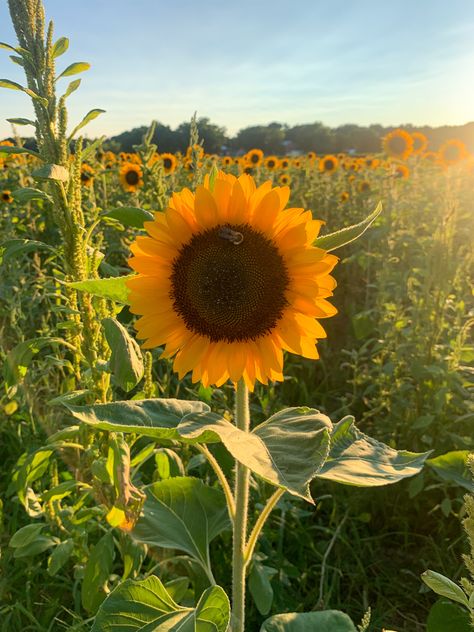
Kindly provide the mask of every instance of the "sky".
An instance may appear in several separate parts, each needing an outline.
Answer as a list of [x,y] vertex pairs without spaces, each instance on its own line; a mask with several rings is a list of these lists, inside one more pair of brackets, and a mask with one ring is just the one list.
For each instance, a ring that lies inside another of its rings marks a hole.
[[[244,126],[274,122],[293,124],[319,121],[332,127],[346,123],[396,125],[458,125],[474,120],[474,0],[284,0],[101,0],[45,0],[47,17],[54,19],[56,37],[67,36],[71,45],[66,54],[57,60],[58,71],[75,61],[88,61],[92,68],[82,75],[82,85],[68,100],[71,124],[75,124],[92,108],[101,108],[107,111],[83,130],[90,138],[102,134],[112,135],[157,120],[172,127],[189,120],[195,112],[226,128],[231,135]],[[26,94],[0,88],[0,138],[12,134],[7,118],[32,116],[32,109]],[[22,69],[9,60],[7,51],[0,48],[0,77],[23,83]],[[16,44],[6,0],[0,0],[0,41]],[[64,90],[72,76],[58,83]]]

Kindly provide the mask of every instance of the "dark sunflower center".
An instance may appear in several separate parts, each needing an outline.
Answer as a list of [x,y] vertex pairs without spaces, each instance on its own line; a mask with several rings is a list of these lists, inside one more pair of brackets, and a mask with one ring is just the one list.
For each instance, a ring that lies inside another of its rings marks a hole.
[[131,170],[125,173],[125,179],[128,185],[137,185],[139,181],[139,175],[135,170]]
[[171,298],[176,312],[180,314],[189,330],[207,337],[212,341],[242,341],[255,339],[273,329],[282,315],[286,304],[285,292],[289,283],[287,268],[276,246],[262,234],[246,224],[219,226],[196,235],[183,247],[173,263],[171,279]]
[[273,160],[269,160],[268,163],[267,162],[269,168],[273,168],[275,165],[275,161]]
[[406,148],[406,142],[404,138],[400,136],[395,136],[390,139],[389,144],[391,151],[396,154],[402,154],[405,152]]
[[450,161],[454,161],[458,159],[460,154],[459,148],[457,146],[451,145],[447,147],[446,147],[444,151],[444,155],[446,160]]
[[257,154],[252,154],[250,158],[250,161],[254,164],[258,163],[259,161],[259,155]]
[[334,166],[333,160],[329,159],[326,159],[324,163],[324,169],[328,171],[332,170]]
[[91,177],[90,173],[86,172],[81,172],[81,181],[84,182],[89,182],[91,178]]
[[167,169],[171,169],[172,165],[172,161],[170,158],[166,158],[163,160],[164,168]]
[[10,198],[10,194],[8,193],[4,193],[2,194],[2,198],[4,201],[8,201]]

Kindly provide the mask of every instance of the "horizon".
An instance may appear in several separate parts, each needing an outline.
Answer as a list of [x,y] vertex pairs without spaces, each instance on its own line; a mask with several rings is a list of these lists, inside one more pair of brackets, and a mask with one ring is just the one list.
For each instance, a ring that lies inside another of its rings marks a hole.
[[[83,79],[79,90],[69,97],[70,125],[77,123],[90,109],[101,108],[107,111],[84,129],[86,137],[113,136],[156,120],[172,128],[191,119],[194,112],[225,128],[229,136],[246,127],[282,121],[290,126],[319,121],[331,128],[347,124],[395,127],[407,125],[436,127],[462,125],[472,122],[474,110],[474,85],[469,80],[470,69],[474,64],[474,3],[469,0],[455,0],[448,6],[439,0],[413,3],[401,0],[396,7],[367,0],[351,4],[338,0],[329,7],[324,2],[302,2],[297,13],[286,14],[284,0],[252,2],[244,0],[238,9],[210,0],[198,3],[185,0],[173,6],[149,0],[138,0],[133,6],[123,0],[101,5],[86,0],[79,6],[57,0],[45,0],[47,17],[55,17],[55,39],[65,35],[70,41],[70,50],[57,60],[58,72],[74,61],[88,61],[92,69],[76,77]],[[5,118],[32,116],[28,97],[21,92],[1,89],[0,137],[11,136],[11,126]],[[8,51],[0,49],[0,77],[23,83],[22,69],[9,60]],[[0,40],[16,45],[6,3],[0,4]],[[30,135],[29,128],[18,128],[22,135]],[[64,87],[73,77],[60,80]],[[228,37],[231,23],[233,38]],[[91,14],[95,25],[91,30]]]

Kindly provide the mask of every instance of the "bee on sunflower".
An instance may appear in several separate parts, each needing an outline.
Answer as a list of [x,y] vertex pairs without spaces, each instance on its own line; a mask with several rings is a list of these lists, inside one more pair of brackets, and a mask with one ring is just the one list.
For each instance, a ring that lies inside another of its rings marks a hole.
[[125,191],[130,192],[136,192],[143,184],[143,175],[142,170],[140,165],[130,162],[126,162],[120,167],[119,178],[122,186]]
[[95,170],[91,166],[84,162],[81,166],[81,173],[80,177],[82,185],[91,188],[93,184],[95,174]]
[[174,154],[168,153],[164,153],[159,156],[163,164],[164,174],[168,175],[172,174],[176,170],[178,162]]
[[337,157],[333,155],[326,155],[320,159],[319,166],[319,170],[324,173],[332,173],[336,171],[339,165],[339,161]]
[[1,196],[1,201],[4,203],[10,204],[13,202],[13,198],[11,195],[11,191],[9,190],[3,190]]
[[248,164],[253,167],[257,167],[262,163],[264,155],[263,151],[259,149],[252,149],[245,154],[244,158],[247,163]]
[[337,284],[330,274],[338,258],[312,245],[323,222],[313,219],[311,212],[300,208],[285,209],[290,195],[289,187],[272,187],[270,180],[257,188],[253,177],[242,174],[239,178],[221,171],[217,173],[212,189],[208,175],[194,193],[187,189],[173,195],[165,212],[156,214],[154,221],[144,223],[149,236],[138,236],[131,248],[133,255],[129,263],[138,274],[127,281],[131,312],[140,316],[135,325],[144,348],[164,346],[163,357],[174,358],[174,368],[181,378],[191,371],[193,382],[201,381],[204,386],[224,384],[228,380],[239,382],[242,378],[251,390],[256,380],[266,385],[269,380],[281,381],[283,377],[283,350],[314,359],[318,358],[317,341],[327,336],[318,319],[333,316],[337,310],[327,301]]
[[264,161],[264,165],[267,169],[272,171],[273,170],[277,169],[279,165],[279,161],[277,157],[275,156],[268,156]]
[[456,139],[452,139],[445,142],[439,149],[439,158],[443,165],[450,166],[457,164],[468,157],[469,153],[465,145],[462,141]]
[[409,157],[413,150],[413,138],[409,133],[402,129],[395,129],[384,137],[382,143],[383,149],[386,154],[400,160],[405,160]]

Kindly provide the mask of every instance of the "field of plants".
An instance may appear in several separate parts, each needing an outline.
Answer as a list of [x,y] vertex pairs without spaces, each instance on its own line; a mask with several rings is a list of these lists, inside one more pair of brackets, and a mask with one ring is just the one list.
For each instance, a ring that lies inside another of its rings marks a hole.
[[[0,87],[24,91],[34,104],[35,120],[11,119],[13,136],[0,142],[0,351],[3,368],[0,401],[0,631],[85,631],[306,632],[469,632],[474,622],[474,461],[472,377],[474,370],[472,275],[474,220],[474,155],[457,138],[431,148],[424,134],[397,129],[380,140],[380,151],[372,154],[323,154],[266,155],[258,148],[232,155],[206,153],[194,118],[186,153],[162,153],[154,142],[154,123],[132,153],[109,151],[105,137],[86,142],[80,130],[102,112],[92,109],[79,124],[68,124],[67,104],[87,63],[61,64],[69,41],[54,38],[39,1],[9,0],[18,43],[2,44],[25,70],[25,86],[0,79]],[[33,124],[37,149],[26,149],[20,132]]]

